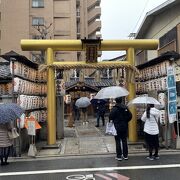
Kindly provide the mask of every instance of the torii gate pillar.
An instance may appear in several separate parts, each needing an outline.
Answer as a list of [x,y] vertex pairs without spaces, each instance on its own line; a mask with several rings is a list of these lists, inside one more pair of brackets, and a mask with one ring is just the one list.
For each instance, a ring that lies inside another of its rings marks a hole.
[[[55,82],[55,76],[54,69],[52,68],[48,68],[47,77],[48,77],[47,82],[47,95],[48,93],[47,100],[47,109],[48,111],[47,116],[48,122],[47,120],[48,128],[48,138],[47,136],[48,145],[52,145],[56,143],[56,103]],[[49,65],[53,63],[54,59],[53,54],[53,50],[52,48],[48,48],[47,51],[47,65]]]
[[[129,123],[129,141],[134,142],[136,142],[138,138],[137,135],[137,119],[136,117],[137,115],[135,107],[131,107],[130,110],[131,111],[133,115],[132,119]],[[134,62],[135,56],[135,52],[134,48],[129,48],[127,51],[127,61],[129,61],[131,65],[133,65],[136,63]],[[136,97],[135,90],[135,83],[133,83],[129,82],[128,84],[128,88],[129,92],[128,99],[129,101]]]

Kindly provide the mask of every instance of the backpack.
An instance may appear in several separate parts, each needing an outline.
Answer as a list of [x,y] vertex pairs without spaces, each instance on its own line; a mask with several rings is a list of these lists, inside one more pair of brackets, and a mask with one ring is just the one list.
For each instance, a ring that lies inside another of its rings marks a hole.
[[124,119],[129,122],[132,118],[132,114],[128,108],[127,108],[125,109],[124,110]]
[[125,106],[123,107],[117,106],[121,113],[124,121],[125,121],[129,122],[132,118],[132,114],[130,110]]

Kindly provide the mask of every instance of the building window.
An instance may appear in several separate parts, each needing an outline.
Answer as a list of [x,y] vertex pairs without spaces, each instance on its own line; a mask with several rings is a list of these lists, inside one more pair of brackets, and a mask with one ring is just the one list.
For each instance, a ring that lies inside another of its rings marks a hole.
[[35,26],[43,26],[44,24],[44,18],[36,17],[37,18],[33,18],[32,21],[32,25]]
[[169,31],[161,37],[159,39],[159,48],[161,48],[165,46],[174,40],[178,39],[177,38],[177,27],[175,27]]
[[77,9],[76,13],[76,17],[77,15],[79,18],[80,14],[80,9]]
[[44,7],[44,0],[32,0],[32,7],[35,8],[40,8]]

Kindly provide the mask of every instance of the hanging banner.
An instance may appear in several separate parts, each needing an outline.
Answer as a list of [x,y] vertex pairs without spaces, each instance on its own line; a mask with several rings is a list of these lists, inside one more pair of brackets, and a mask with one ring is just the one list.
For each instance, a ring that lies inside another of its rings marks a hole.
[[167,66],[167,81],[168,97],[168,113],[169,123],[172,123],[176,121],[177,119],[176,120],[177,106],[177,101],[176,84],[175,77],[174,68],[173,66],[169,66],[168,68]]

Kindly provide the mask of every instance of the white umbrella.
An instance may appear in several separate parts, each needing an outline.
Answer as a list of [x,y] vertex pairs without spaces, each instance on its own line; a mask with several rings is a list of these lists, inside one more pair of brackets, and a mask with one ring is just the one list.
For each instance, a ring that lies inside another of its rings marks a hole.
[[111,87],[107,87],[102,89],[98,92],[94,98],[97,99],[105,99],[114,98],[126,96],[130,93],[124,88],[119,86],[109,86]]
[[80,97],[82,98],[77,99],[75,103],[76,106],[80,108],[84,108],[88,107],[91,103],[89,98],[85,97]]
[[143,104],[149,104],[160,105],[160,104],[155,98],[147,96],[139,96],[141,97],[137,97],[132,100],[128,103],[128,107],[129,105],[133,105],[134,103],[134,105]]

